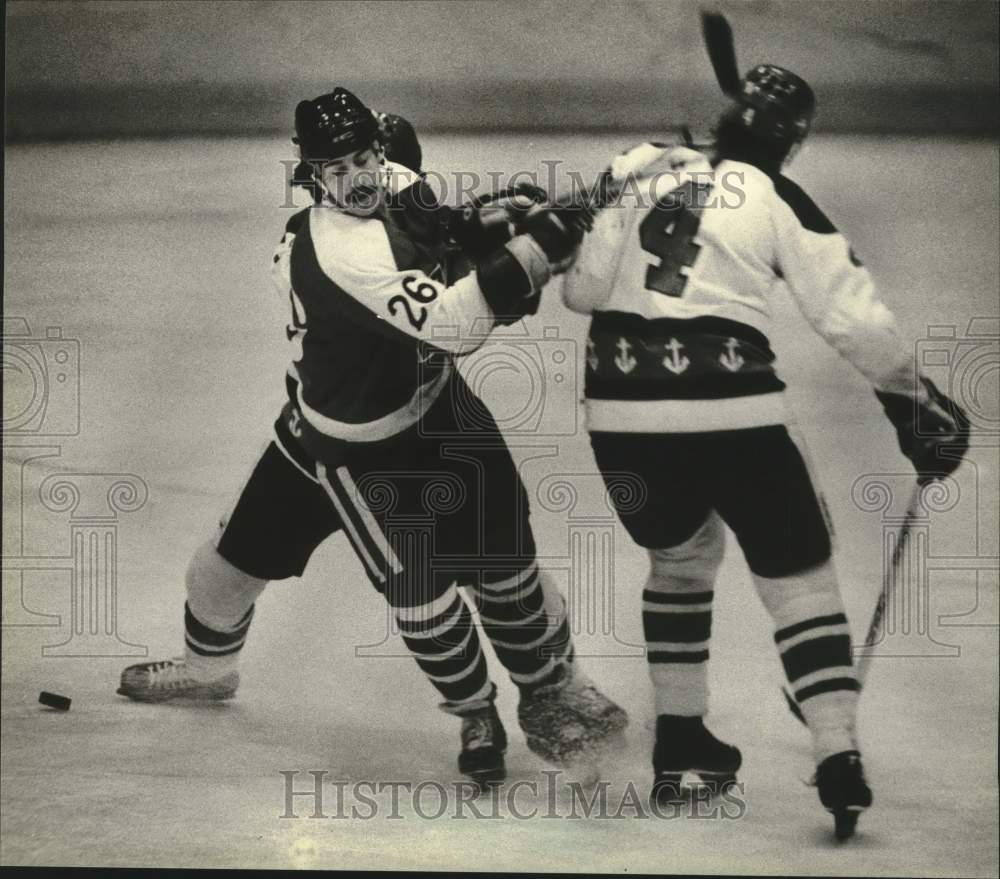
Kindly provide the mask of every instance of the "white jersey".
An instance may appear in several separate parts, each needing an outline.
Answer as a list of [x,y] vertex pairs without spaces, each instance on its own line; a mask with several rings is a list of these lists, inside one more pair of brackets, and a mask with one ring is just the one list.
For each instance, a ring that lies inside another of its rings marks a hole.
[[896,334],[894,317],[879,299],[870,275],[853,254],[849,244],[799,186],[781,175],[774,178],[750,164],[724,160],[713,167],[705,156],[690,149],[643,144],[613,161],[610,174],[622,189],[621,201],[600,213],[565,281],[563,299],[569,308],[593,315],[588,345],[586,396],[590,430],[674,432],[722,430],[784,422],[783,384],[775,373],[769,341],[772,291],[784,281],[812,327],[881,390],[914,395],[913,355]]

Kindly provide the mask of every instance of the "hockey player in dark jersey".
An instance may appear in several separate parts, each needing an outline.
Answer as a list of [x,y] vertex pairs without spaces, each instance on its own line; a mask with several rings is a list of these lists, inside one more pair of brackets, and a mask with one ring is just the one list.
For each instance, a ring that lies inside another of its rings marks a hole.
[[[815,103],[811,87],[786,69],[762,64],[748,73],[734,102],[717,123],[714,155],[646,143],[613,160],[608,175],[629,198],[600,214],[565,282],[564,300],[572,309],[591,314],[586,372],[587,424],[598,466],[605,473],[635,472],[647,483],[643,508],[618,510],[629,535],[650,552],[651,571],[643,593],[643,621],[657,713],[653,797],[663,802],[675,798],[684,771],[721,783],[732,780],[742,761],[738,749],[716,739],[703,723],[708,710],[707,670],[714,582],[723,555],[725,523],[734,534],[771,618],[782,664],[813,738],[819,798],[835,818],[837,837],[847,838],[872,797],[863,772],[854,721],[859,687],[852,661],[850,633],[831,558],[829,529],[802,455],[786,430],[785,386],[775,372],[769,338],[771,292],[784,281],[814,329],[871,381],[921,481],[943,476],[957,467],[967,447],[967,423],[961,410],[915,369],[913,352],[897,336],[894,320],[846,240],[802,189],[782,174],[782,167],[808,133]],[[739,198],[726,199],[719,182],[739,178]]]
[[[506,733],[494,706],[495,692],[463,586],[499,659],[520,691],[518,718],[530,748],[547,760],[565,766],[589,757],[617,737],[627,724],[626,713],[597,690],[575,663],[563,597],[537,565],[526,491],[493,417],[456,371],[455,358],[476,349],[492,329],[536,312],[542,287],[575,255],[581,234],[554,209],[511,199],[507,221],[486,223],[478,210],[454,213],[437,206],[416,169],[386,160],[383,139],[419,167],[419,144],[397,116],[391,128],[344,88],[297,105],[296,138],[302,161],[295,178],[311,188],[316,203],[292,217],[273,260],[273,276],[291,308],[288,401],[276,425],[276,439],[264,454],[214,543],[202,547],[189,569],[185,613],[186,649],[183,659],[140,664],[124,670],[119,693],[141,701],[226,699],[234,695],[238,682],[237,659],[252,619],[254,602],[270,580],[301,574],[314,548],[332,532],[342,527],[371,581],[389,602],[407,647],[443,700],[440,708],[462,719],[459,770],[483,785],[503,779]],[[461,260],[450,259],[452,238],[465,244]]]

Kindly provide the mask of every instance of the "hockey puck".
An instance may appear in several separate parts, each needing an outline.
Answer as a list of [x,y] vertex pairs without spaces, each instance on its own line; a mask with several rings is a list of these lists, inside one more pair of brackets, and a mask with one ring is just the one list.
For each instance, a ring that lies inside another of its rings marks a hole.
[[48,707],[62,711],[67,711],[70,709],[71,699],[67,697],[44,691],[42,691],[39,696],[38,702]]

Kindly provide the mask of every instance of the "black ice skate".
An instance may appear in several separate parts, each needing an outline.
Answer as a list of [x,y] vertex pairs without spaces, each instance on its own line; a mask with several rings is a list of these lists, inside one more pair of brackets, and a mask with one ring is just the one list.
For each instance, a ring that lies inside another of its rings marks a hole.
[[479,707],[462,714],[461,740],[462,748],[458,760],[459,771],[478,785],[482,791],[505,780],[506,774],[504,756],[507,746],[507,736],[492,700],[484,707]]
[[548,762],[563,767],[572,767],[585,763],[599,761],[601,756],[621,741],[628,722],[627,712],[602,694],[590,680],[570,663],[557,666],[551,680],[532,688],[522,688],[518,711],[518,718],[529,749]]
[[873,797],[865,778],[859,752],[853,750],[839,753],[825,759],[817,768],[816,783],[821,802],[826,809],[833,814],[835,823],[835,835],[838,841],[843,841],[853,836],[860,813],[872,805]]
[[717,794],[736,781],[736,773],[741,765],[741,754],[738,748],[718,740],[705,726],[702,717],[688,717],[664,714],[657,717],[656,742],[653,755],[654,781],[650,797],[660,806],[685,801],[681,785],[683,773],[688,772],[694,773]]

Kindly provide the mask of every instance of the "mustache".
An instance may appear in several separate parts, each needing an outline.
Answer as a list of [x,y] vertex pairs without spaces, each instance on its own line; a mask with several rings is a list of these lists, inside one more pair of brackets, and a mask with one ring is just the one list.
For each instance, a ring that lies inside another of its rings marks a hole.
[[345,203],[352,206],[363,207],[370,206],[378,202],[382,187],[376,183],[363,183],[353,188],[344,198]]

